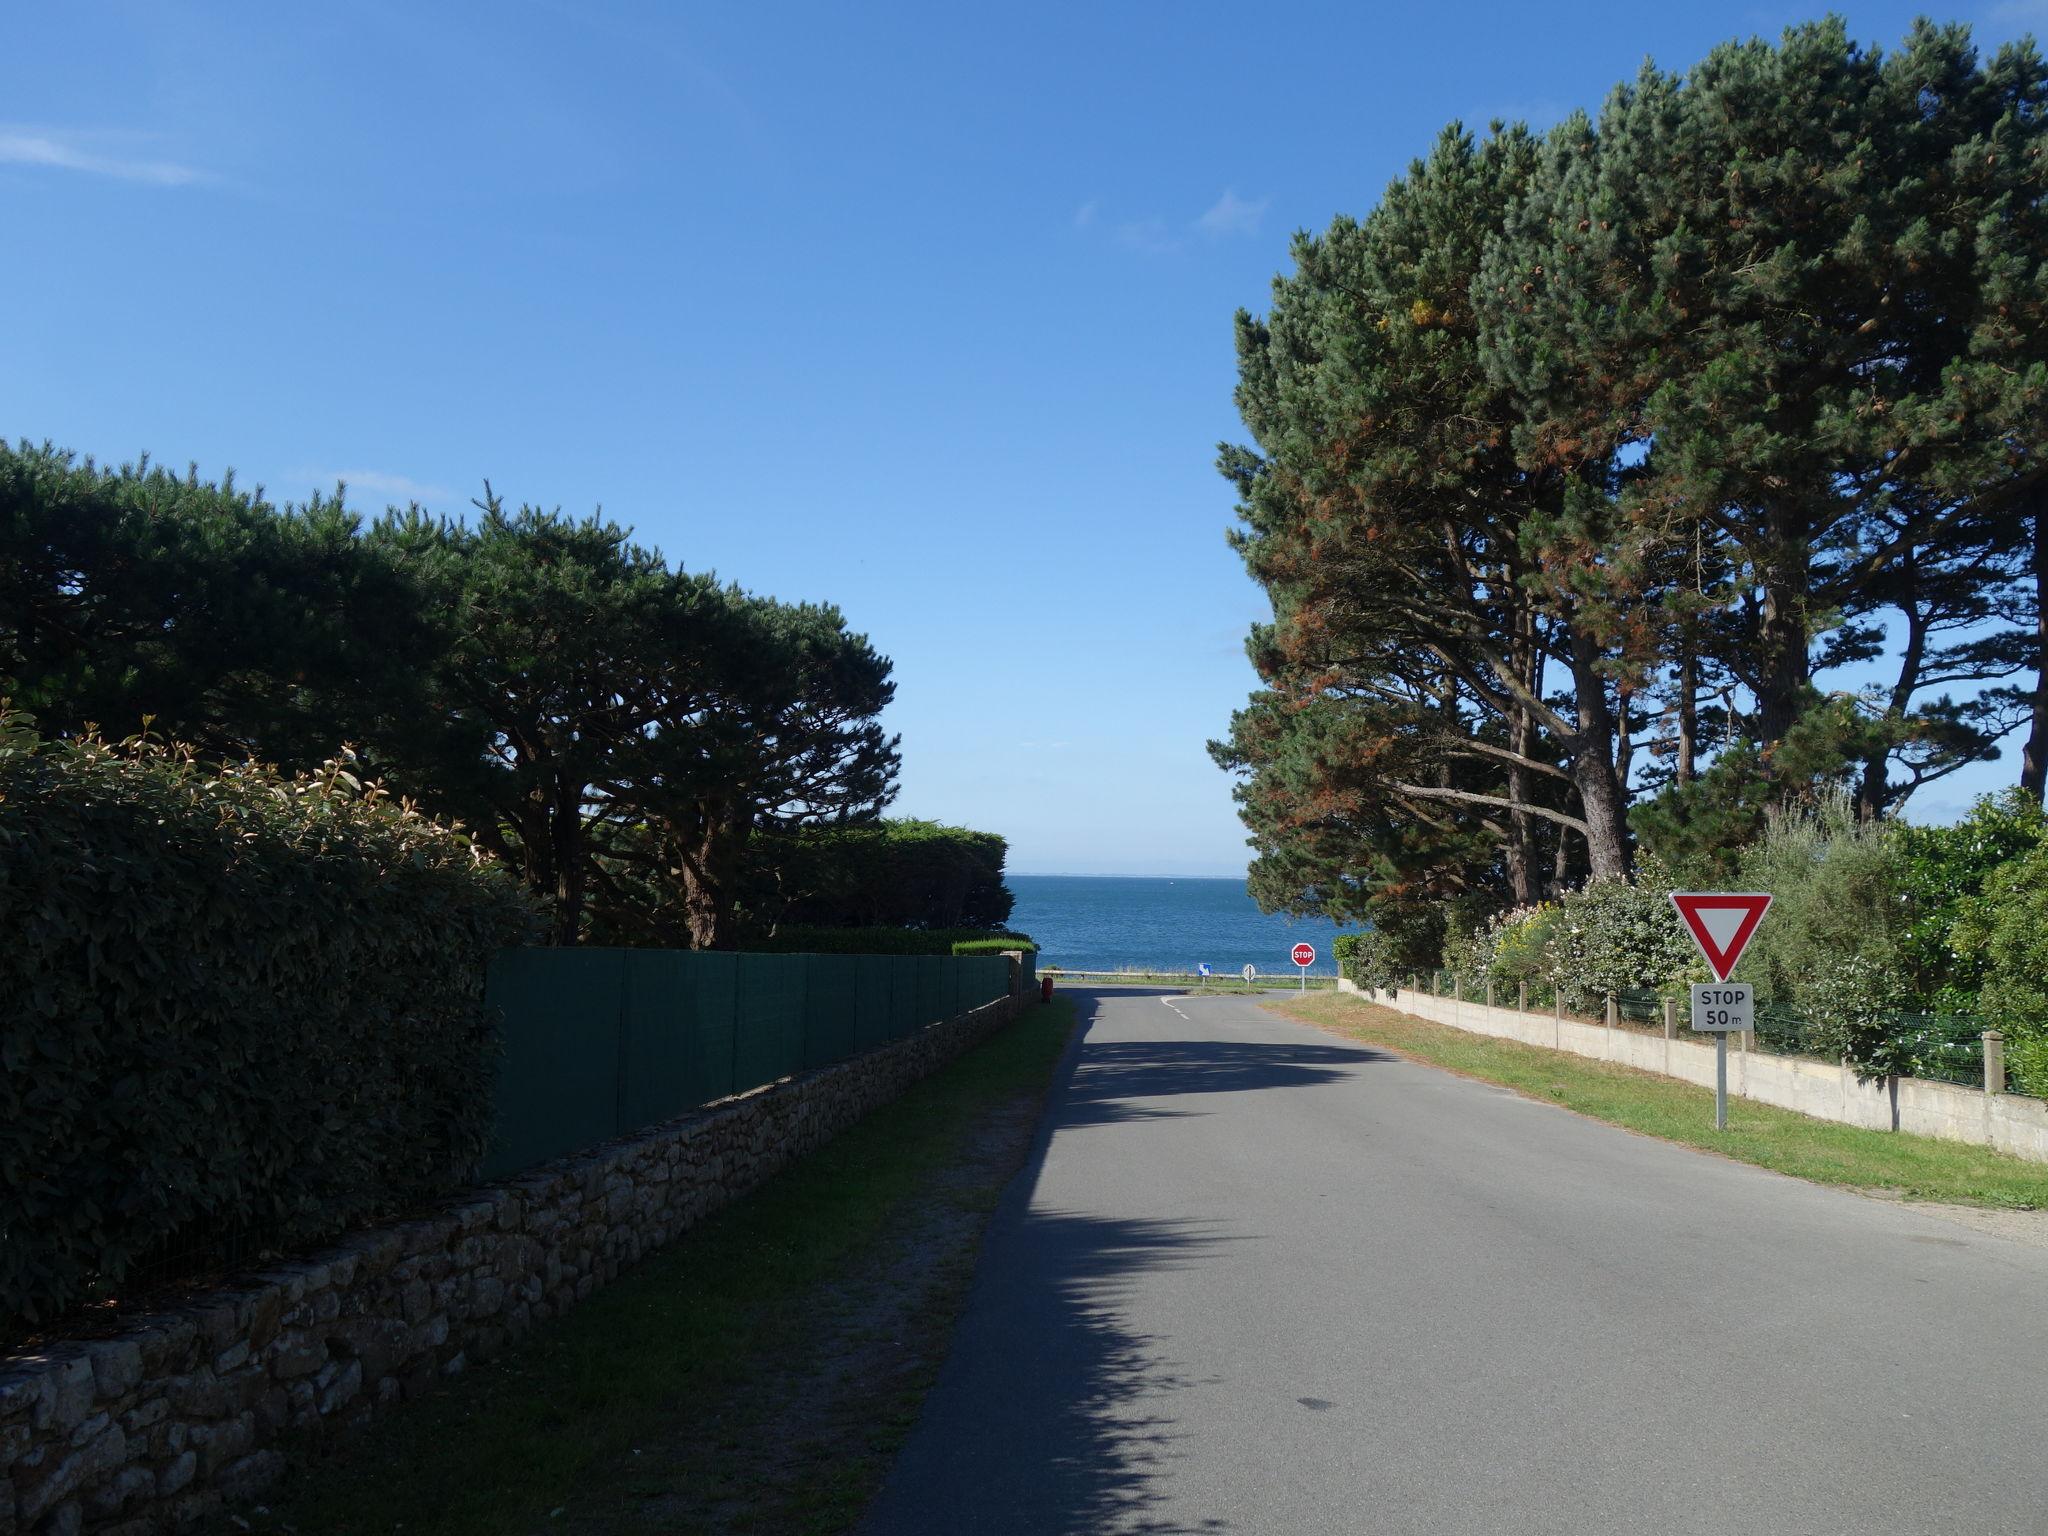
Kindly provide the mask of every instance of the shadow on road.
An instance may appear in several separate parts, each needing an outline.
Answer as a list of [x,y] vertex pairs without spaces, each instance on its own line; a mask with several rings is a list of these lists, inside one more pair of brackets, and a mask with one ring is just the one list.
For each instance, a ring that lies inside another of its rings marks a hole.
[[1172,1395],[1204,1386],[1155,1355],[1155,1340],[1120,1326],[1117,1305],[1135,1276],[1196,1263],[1220,1241],[1189,1221],[1102,1218],[1072,1211],[1032,1211],[986,1257],[993,1283],[977,1305],[983,1325],[955,1344],[968,1373],[947,1402],[935,1393],[925,1411],[939,1420],[899,1467],[896,1486],[862,1529],[866,1536],[953,1529],[1035,1536],[1088,1536],[1109,1531],[1184,1536],[1230,1529],[1220,1520],[1186,1524],[1158,1513],[1177,1444]]
[[1064,1080],[1057,1084],[1031,1160],[1012,1187],[983,1249],[976,1288],[942,1382],[925,1403],[924,1417],[863,1529],[863,1536],[896,1536],[953,1530],[1016,1536],[1091,1536],[1105,1532],[1206,1536],[1234,1529],[1226,1520],[1177,1518],[1166,1509],[1182,1442],[1180,1394],[1224,1389],[1216,1378],[1192,1376],[1167,1354],[1168,1340],[1129,1328],[1130,1291],[1145,1277],[1227,1257],[1229,1246],[1256,1238],[1221,1235],[1209,1220],[1101,1216],[1079,1208],[1032,1206],[1053,1137],[1065,1129],[1197,1114],[1201,1111],[1146,1102],[1204,1094],[1319,1086],[1392,1056],[1360,1047],[1304,1041],[1260,1042],[1207,1039],[1105,1040],[1087,1034],[1102,1001],[1139,991],[1122,987],[1106,994],[1077,994],[1083,1034],[1070,1051]]
[[1276,1044],[1209,1040],[1088,1042],[1057,1111],[1059,1124],[1073,1126],[1176,1117],[1197,1111],[1146,1104],[1140,1101],[1201,1094],[1309,1087],[1337,1081],[1351,1068],[1393,1059],[1386,1054],[1363,1048],[1289,1043]]
[[1164,1496],[1159,1479],[1170,1475],[1178,1441],[1171,1401],[1174,1394],[1203,1386],[1155,1354],[1153,1339],[1127,1330],[1118,1321],[1118,1303],[1134,1276],[1179,1268],[1205,1257],[1223,1240],[1205,1233],[1199,1223],[1158,1220],[1113,1220],[1072,1212],[1050,1211],[1028,1215],[1022,1235],[1029,1252],[1043,1256],[1042,1280],[1053,1311],[1053,1346],[1044,1357],[1048,1368],[1039,1388],[1050,1453],[1040,1471],[1046,1497],[1041,1520],[1017,1528],[1076,1535],[1110,1530],[1158,1533],[1212,1532],[1228,1528],[1217,1520],[1188,1525],[1153,1512]]

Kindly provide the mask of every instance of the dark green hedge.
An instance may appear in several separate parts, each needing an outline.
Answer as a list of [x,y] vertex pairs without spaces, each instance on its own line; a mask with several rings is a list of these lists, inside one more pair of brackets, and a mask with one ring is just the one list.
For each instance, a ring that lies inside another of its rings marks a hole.
[[135,1268],[238,1230],[283,1243],[316,1240],[449,1188],[470,1172],[485,1145],[495,1044],[481,998],[488,955],[532,932],[532,907],[507,879],[481,866],[465,838],[359,785],[340,765],[294,780],[258,768],[215,774],[168,750],[38,741],[21,716],[0,717],[0,1156],[0,1326],[9,1330],[116,1291]]
[[1393,984],[1398,978],[1390,946],[1383,935],[1375,930],[1338,933],[1334,941],[1333,950],[1340,975],[1361,986],[1382,987]]
[[750,851],[756,863],[774,870],[773,899],[763,892],[760,916],[780,924],[802,927],[911,927],[937,930],[968,929],[1000,933],[1011,916],[1015,899],[1003,880],[1008,843],[1000,835],[915,819],[883,819],[872,823],[806,829],[800,832],[757,838]]
[[748,943],[747,949],[780,953],[906,954],[966,955],[993,954],[1009,949],[1037,950],[1037,945],[1026,936],[978,929],[925,929],[890,927],[830,927],[784,926],[771,937]]

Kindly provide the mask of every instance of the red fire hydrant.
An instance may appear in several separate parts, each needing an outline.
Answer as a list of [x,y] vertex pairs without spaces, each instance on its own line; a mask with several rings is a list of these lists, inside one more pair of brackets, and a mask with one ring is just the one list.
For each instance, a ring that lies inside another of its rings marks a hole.
[[1041,996],[1041,1001],[1048,1003],[1052,1000],[1054,985],[1054,978],[1048,975],[1040,978]]

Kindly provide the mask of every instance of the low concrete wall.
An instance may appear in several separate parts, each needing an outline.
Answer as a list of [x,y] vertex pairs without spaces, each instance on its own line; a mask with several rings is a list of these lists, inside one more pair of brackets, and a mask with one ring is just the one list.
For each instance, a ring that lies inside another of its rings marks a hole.
[[147,1536],[188,1526],[262,1490],[285,1469],[280,1443],[352,1430],[571,1307],[647,1255],[1011,1021],[1033,999],[1017,994],[832,1067],[781,1081],[470,1194],[428,1217],[370,1231],[102,1339],[0,1358],[0,1536]]
[[[1709,1087],[1716,1081],[1714,1046],[1627,1029],[1408,990],[1372,991],[1347,980],[1339,981],[1339,989],[1409,1014],[1462,1029],[1627,1065]],[[1907,1078],[1898,1083],[1898,1130],[1989,1146],[2029,1160],[2048,1162],[2048,1104],[2027,1097],[1988,1093],[1951,1084]],[[1893,1129],[1889,1100],[1883,1083],[1861,1083],[1847,1067],[1805,1058],[1779,1056],[1740,1048],[1738,1035],[1729,1042],[1729,1093],[1824,1119],[1880,1130]]]

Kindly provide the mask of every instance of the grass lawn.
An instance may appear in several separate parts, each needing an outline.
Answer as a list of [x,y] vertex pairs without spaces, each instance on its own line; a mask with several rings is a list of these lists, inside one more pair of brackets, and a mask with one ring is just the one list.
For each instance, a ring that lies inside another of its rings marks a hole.
[[1340,993],[1268,1005],[1292,1017],[1431,1065],[1506,1086],[1612,1124],[1813,1181],[1912,1199],[2022,1209],[2048,1208],[2048,1167],[1979,1146],[1913,1135],[1860,1129],[1731,1096],[1727,1132],[1714,1130],[1714,1091],[1643,1071],[1439,1025]]
[[1018,1167],[1073,1019],[1068,1003],[1028,1010],[1016,1023],[513,1348],[298,1469],[242,1530],[500,1536],[525,1532],[843,1531],[860,1517],[917,1414],[963,1302],[980,1233],[1008,1176]]

